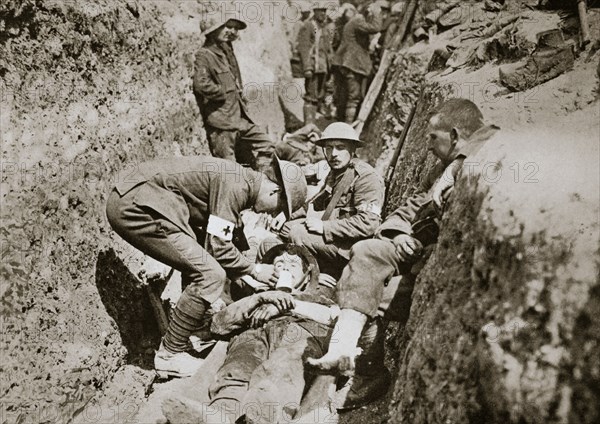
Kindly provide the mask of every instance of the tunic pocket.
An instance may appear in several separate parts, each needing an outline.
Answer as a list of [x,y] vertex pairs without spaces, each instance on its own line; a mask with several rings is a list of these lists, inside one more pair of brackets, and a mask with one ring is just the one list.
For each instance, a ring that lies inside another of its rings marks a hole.
[[227,71],[220,71],[222,72],[217,72],[217,77],[221,86],[223,87],[224,92],[229,93],[227,92],[235,91],[236,89],[236,85],[235,80],[231,72]]

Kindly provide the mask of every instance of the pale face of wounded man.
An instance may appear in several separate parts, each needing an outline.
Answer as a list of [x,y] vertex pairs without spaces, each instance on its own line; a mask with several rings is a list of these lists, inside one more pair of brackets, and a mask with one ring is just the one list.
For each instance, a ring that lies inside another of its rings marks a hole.
[[276,257],[273,262],[274,268],[281,274],[282,271],[286,271],[291,274],[292,282],[292,287],[297,288],[302,284],[305,278],[304,265],[302,260],[300,256],[291,254],[285,252],[281,255]]

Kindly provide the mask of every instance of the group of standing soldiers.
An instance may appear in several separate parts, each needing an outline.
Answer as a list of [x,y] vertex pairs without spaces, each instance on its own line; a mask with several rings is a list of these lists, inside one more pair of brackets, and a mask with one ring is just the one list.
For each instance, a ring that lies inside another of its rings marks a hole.
[[[403,3],[399,2],[391,6],[389,0],[378,0],[358,8],[347,2],[334,10],[330,10],[331,3],[313,2],[311,10],[303,13],[293,47],[292,68],[305,79],[304,112],[305,124],[314,123],[318,112],[339,122],[353,123],[377,64],[378,56],[394,28],[393,23],[402,12]],[[201,29],[206,41],[196,56],[193,80],[193,90],[203,118],[211,155],[237,162],[257,170],[268,168],[275,146],[270,137],[254,123],[247,110],[239,66],[231,43],[238,38],[238,32],[246,28],[246,23],[237,18],[215,13],[207,16],[201,23]],[[326,98],[329,91],[333,98],[334,108],[327,104]]]
[[303,14],[304,20],[298,31],[292,55],[292,65],[297,64],[301,74],[296,70],[296,76],[305,78],[304,115],[305,123],[314,122],[317,112],[329,117],[333,117],[326,100],[329,88],[332,92],[336,120],[353,124],[357,116],[357,112],[363,99],[385,41],[390,24],[402,13],[404,3],[400,2],[392,6],[388,0],[378,0],[370,4],[356,8],[352,3],[344,3],[331,14],[327,3],[317,2],[312,3],[312,14]]

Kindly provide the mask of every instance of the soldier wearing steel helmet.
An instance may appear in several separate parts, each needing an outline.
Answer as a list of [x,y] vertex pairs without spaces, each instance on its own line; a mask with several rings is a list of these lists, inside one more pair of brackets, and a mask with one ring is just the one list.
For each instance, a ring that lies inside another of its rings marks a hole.
[[[485,125],[482,113],[474,103],[466,99],[452,98],[438,105],[430,119],[427,130],[427,142],[429,149],[439,161],[426,175],[414,194],[389,215],[377,230],[373,239],[360,241],[352,246],[349,260],[336,287],[337,301],[341,309],[340,315],[335,325],[336,343],[330,343],[327,354],[320,358],[309,358],[308,363],[322,371],[352,373],[356,365],[356,373],[351,384],[347,386],[338,402],[338,409],[354,409],[385,393],[389,382],[389,373],[383,366],[375,367],[371,365],[383,363],[383,333],[376,336],[369,352],[358,355],[357,344],[364,336],[363,329],[378,317],[377,311],[382,299],[384,288],[393,276],[409,274],[414,264],[423,258],[426,248],[436,243],[440,227],[444,204],[451,192],[466,159],[477,153],[486,142],[498,132],[499,128],[493,125]],[[413,279],[402,292],[410,297],[402,306],[409,307]]]
[[193,81],[193,90],[205,125],[210,151],[213,156],[235,161],[258,170],[269,167],[270,160],[274,150],[274,146],[268,135],[257,126],[248,114],[242,94],[243,85],[237,60],[231,44],[238,37],[238,31],[246,28],[246,24],[239,19],[226,17],[223,13],[216,12],[208,15],[201,23],[202,34],[206,37],[205,45],[196,53]]
[[381,31],[383,21],[380,0],[369,5],[365,11],[357,14],[343,27],[341,44],[334,54],[333,62],[340,70],[342,88],[338,90],[345,95],[338,99],[337,110],[338,114],[337,118],[351,124],[355,119],[366,90],[367,81],[373,70],[373,65],[369,53],[370,36]]
[[280,237],[293,243],[305,246],[317,259],[322,272],[338,278],[347,262],[350,247],[357,241],[372,237],[381,220],[381,211],[384,195],[384,187],[382,179],[370,165],[355,156],[356,149],[364,144],[350,125],[340,122],[329,124],[316,144],[322,147],[331,170],[322,189],[308,202],[307,207],[294,214],[294,219],[283,226]]
[[305,81],[304,112],[305,125],[314,121],[318,110],[323,108],[326,91],[326,84],[330,71],[330,60],[333,53],[332,48],[332,32],[327,20],[327,5],[322,2],[313,2],[312,6],[313,16],[300,27],[297,37],[297,49],[301,59],[303,74]]
[[248,274],[261,281],[274,284],[277,280],[277,272],[270,266],[257,267],[241,253],[248,247],[244,237],[240,212],[245,209],[274,214],[282,212],[288,217],[306,201],[306,181],[300,168],[291,162],[281,161],[274,155],[271,167],[262,174],[229,161],[208,156],[192,156],[156,160],[137,165],[135,173],[124,182],[118,184],[108,198],[106,213],[111,227],[126,241],[149,256],[180,271],[185,288],[173,312],[167,331],[155,358],[155,369],[161,375],[190,376],[200,367],[201,361],[187,353],[190,336],[206,324],[208,307],[221,296],[226,278],[234,278]]

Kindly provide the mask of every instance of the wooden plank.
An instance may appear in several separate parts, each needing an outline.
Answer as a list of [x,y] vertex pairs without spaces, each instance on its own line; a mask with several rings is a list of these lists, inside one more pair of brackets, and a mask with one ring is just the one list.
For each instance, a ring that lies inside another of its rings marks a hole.
[[389,50],[386,49],[383,53],[379,68],[371,84],[362,104],[357,118],[358,122],[355,126],[356,130],[360,137],[364,124],[368,118],[377,99],[381,91],[389,67],[395,54]]

